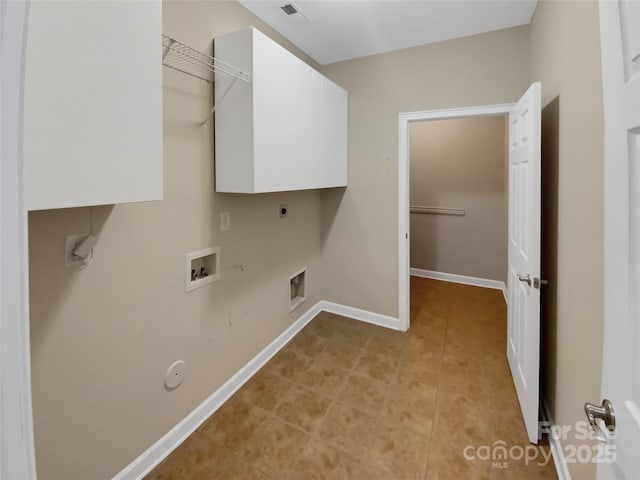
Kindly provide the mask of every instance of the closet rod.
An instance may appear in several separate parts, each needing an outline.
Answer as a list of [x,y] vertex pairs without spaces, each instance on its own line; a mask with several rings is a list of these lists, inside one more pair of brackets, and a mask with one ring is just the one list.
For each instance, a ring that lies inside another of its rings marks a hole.
[[438,214],[451,215],[464,216],[466,213],[465,209],[461,208],[454,208],[440,207],[426,206],[410,205],[410,213],[431,214]]

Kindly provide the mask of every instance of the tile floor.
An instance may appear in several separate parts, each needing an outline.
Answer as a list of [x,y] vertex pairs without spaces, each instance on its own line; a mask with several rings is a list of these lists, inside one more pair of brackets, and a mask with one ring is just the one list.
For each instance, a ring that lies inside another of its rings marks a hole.
[[475,448],[502,440],[508,447],[529,446],[505,356],[506,348],[506,310],[502,292],[411,277],[411,330],[404,334],[326,313],[318,316],[196,432],[146,478],[152,480],[237,479],[241,480],[382,479],[394,480],[481,479],[556,479],[552,459],[544,467],[537,464],[549,449],[544,446],[535,451],[539,459],[528,462],[522,459],[496,465],[490,460],[467,460],[463,452],[473,453]]

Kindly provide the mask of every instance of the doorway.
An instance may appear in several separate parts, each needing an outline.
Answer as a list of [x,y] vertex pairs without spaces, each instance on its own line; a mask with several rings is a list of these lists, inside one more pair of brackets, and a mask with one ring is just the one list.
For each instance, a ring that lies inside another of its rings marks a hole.
[[410,269],[410,246],[409,242],[410,222],[410,178],[409,174],[410,166],[410,124],[425,121],[486,117],[507,115],[514,109],[514,104],[500,104],[496,105],[450,109],[400,113],[399,118],[399,153],[398,176],[398,263],[399,267],[398,278],[399,290],[398,294],[399,302],[399,318],[401,329],[407,331],[410,325],[410,291],[409,287]]
[[506,115],[412,122],[409,127],[410,147],[410,274],[414,276],[499,290],[507,302],[508,224],[508,120]]

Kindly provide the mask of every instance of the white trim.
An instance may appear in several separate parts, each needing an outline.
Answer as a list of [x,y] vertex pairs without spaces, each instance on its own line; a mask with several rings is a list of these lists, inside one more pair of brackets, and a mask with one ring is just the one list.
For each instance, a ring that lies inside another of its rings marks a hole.
[[506,303],[508,304],[508,295],[506,283],[502,281],[455,274],[426,270],[414,268],[410,268],[410,275],[413,276],[438,280],[487,288],[501,290]]
[[409,181],[409,124],[411,114],[401,113],[399,117],[399,143],[398,166],[398,230],[397,234],[398,246],[398,266],[399,270],[398,279],[398,314],[401,330],[408,331],[410,324],[410,297],[409,280],[410,258],[409,244],[410,222]]
[[[571,478],[562,446],[560,435],[552,435],[551,432],[548,436],[550,450],[553,458],[558,480],[571,480]],[[540,410],[542,419],[549,425],[551,431],[555,430],[555,422],[551,416],[548,408],[546,402],[542,401],[540,403]],[[561,429],[557,429],[558,431],[562,431]]]
[[409,288],[409,273],[410,269],[409,256],[409,212],[410,208],[409,193],[409,123],[419,121],[492,116],[509,114],[514,107],[514,103],[501,104],[412,112],[404,112],[399,114],[398,175],[398,274],[399,324],[402,331],[408,330],[410,321],[409,314],[410,293]]
[[160,439],[114,477],[113,480],[131,480],[143,478],[196,430],[298,333],[316,316],[322,311],[338,314],[358,320],[397,330],[399,323],[397,318],[387,316],[347,306],[325,301],[319,301],[307,311],[280,335],[245,365],[217,390]]
[[0,474],[0,478],[15,479],[36,479],[36,474],[31,395],[30,358],[27,213],[24,205],[23,182],[22,133],[24,69],[29,1],[13,1],[0,3],[0,229]]
[[323,311],[347,317],[368,323],[395,330],[401,330],[401,325],[398,318],[376,313],[369,311],[326,301],[319,302],[320,308]]
[[144,452],[123,470],[115,476],[112,480],[126,480],[142,478],[163,460],[216,411],[301,330],[321,311],[319,302],[300,317],[288,328],[246,364],[210,396],[153,445]]

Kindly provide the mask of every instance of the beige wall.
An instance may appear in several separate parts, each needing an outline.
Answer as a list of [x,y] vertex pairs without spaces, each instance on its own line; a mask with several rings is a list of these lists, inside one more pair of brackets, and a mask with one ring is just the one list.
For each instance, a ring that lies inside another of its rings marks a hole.
[[[389,315],[397,315],[397,186],[398,116],[400,112],[511,102],[517,100],[532,80],[543,80],[544,105],[559,95],[557,158],[557,222],[546,223],[546,246],[557,259],[557,278],[552,278],[550,338],[556,364],[546,367],[552,406],[559,424],[582,419],[581,404],[599,397],[602,312],[602,121],[596,4],[544,1],[538,7],[532,27],[521,27],[329,65],[321,70],[350,92],[349,121],[349,188],[252,196],[213,194],[213,133],[198,126],[211,104],[211,88],[172,71],[164,74],[164,143],[165,199],[160,202],[31,213],[30,218],[32,365],[36,444],[39,479],[110,478],[163,435],[292,322],[298,314],[288,315],[287,275],[308,265],[310,294],[304,309],[321,298]],[[237,3],[171,1],[164,4],[164,32],[208,52],[213,35],[252,25],[292,47]],[[222,280],[188,294],[184,292],[184,253],[213,245],[222,246]],[[85,269],[66,269],[63,264],[64,235],[89,231],[91,222],[100,239],[93,262]],[[162,381],[164,370],[178,358],[189,362],[185,383],[173,392],[165,392]],[[219,212],[231,211],[232,231],[219,232]],[[276,213],[279,203],[289,203],[289,218],[280,221]],[[553,123],[553,108],[543,117]]]
[[[217,195],[213,193],[213,132],[198,125],[212,104],[212,87],[173,71],[164,72],[164,201],[93,208],[93,224],[100,237],[93,260],[87,268],[65,268],[63,261],[64,235],[90,231],[90,208],[35,212],[30,215],[30,253],[33,399],[38,474],[41,480],[104,479],[112,477],[162,436],[288,326],[304,310],[320,299],[318,275],[322,239],[320,194],[316,191],[260,195]],[[164,32],[207,52],[215,34],[254,25],[273,37],[274,33],[236,2],[169,2],[164,4]],[[212,285],[185,294],[185,253],[215,245],[221,246],[221,279]],[[302,308],[288,315],[288,275],[307,265],[309,298]],[[187,361],[186,381],[172,393],[164,390],[163,375],[168,366],[178,358]],[[231,212],[231,231],[219,232],[219,212]],[[285,220],[278,217],[278,205],[288,202],[289,214]]]
[[465,216],[423,214],[411,213],[410,218],[410,267],[415,268],[502,281],[507,282],[507,199],[506,122],[504,116],[417,122],[410,124],[410,205],[416,205],[465,209]]
[[[550,287],[543,292],[543,348],[548,354],[543,364],[543,389],[557,424],[571,425],[584,420],[583,404],[588,401],[599,402],[600,388],[603,319],[603,118],[598,9],[597,2],[544,1],[538,4],[531,27],[531,81],[542,81],[543,101],[543,213],[546,217],[543,226],[543,274],[549,277]],[[572,478],[586,479],[595,477],[594,464],[570,464]]]
[[527,88],[529,78],[528,27],[525,26],[424,46],[342,62],[322,67],[321,71],[349,91],[349,186],[345,192],[325,191],[324,213],[326,242],[324,246],[323,263],[326,272],[323,278],[330,279],[323,287],[326,299],[393,316],[398,316],[397,208],[398,114],[402,112],[515,102]]

